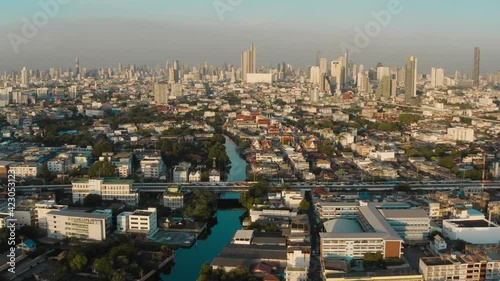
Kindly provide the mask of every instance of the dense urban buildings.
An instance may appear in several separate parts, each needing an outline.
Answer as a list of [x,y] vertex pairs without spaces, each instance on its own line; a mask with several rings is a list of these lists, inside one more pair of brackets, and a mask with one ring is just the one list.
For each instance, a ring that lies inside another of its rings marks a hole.
[[[21,27],[23,37],[16,36],[10,17],[0,17],[0,28],[9,27],[7,36],[15,53],[2,49],[0,64],[0,280],[149,280],[250,281],[496,280],[500,279],[500,74],[495,64],[493,23],[481,27],[476,4],[468,7],[466,25],[447,17],[447,25],[435,23],[436,17],[429,17],[433,27],[453,26],[455,30],[439,30],[442,43],[453,36],[453,46],[442,49],[433,42],[436,31],[421,24],[409,32],[409,10],[417,18],[425,18],[415,0],[400,11],[389,2],[387,11],[370,12],[374,19],[361,28],[353,24],[364,10],[337,9],[326,2],[316,7],[313,19],[305,5],[298,15],[293,11],[298,2],[277,13],[270,2],[265,9],[272,19],[256,16],[253,2],[219,1],[210,2],[220,20],[216,25],[200,12],[207,7],[168,10],[168,26],[164,20],[161,2],[153,12],[150,4],[123,3],[113,10],[123,22],[116,24],[106,14],[111,12],[106,4],[71,2],[63,5],[50,18],[51,23],[26,37],[29,25]],[[473,63],[467,42],[467,27],[477,31],[475,40],[485,51],[480,65],[480,48],[475,46]],[[134,13],[151,12],[128,23],[121,9]],[[485,20],[497,11],[491,3],[479,12]],[[100,13],[90,20],[78,13],[91,7]],[[77,36],[67,37],[60,22],[66,23]],[[401,30],[404,35],[391,42],[393,29]],[[33,26],[40,24],[41,11],[33,15]],[[71,23],[81,19],[87,34]],[[442,3],[435,2],[431,10],[439,14]],[[251,25],[240,24],[249,16],[255,18]],[[345,34],[346,27],[353,26],[354,34]],[[56,31],[62,38],[47,38]],[[341,13],[321,17],[335,9]],[[379,25],[382,36],[374,36]],[[119,46],[109,43],[120,38]]]

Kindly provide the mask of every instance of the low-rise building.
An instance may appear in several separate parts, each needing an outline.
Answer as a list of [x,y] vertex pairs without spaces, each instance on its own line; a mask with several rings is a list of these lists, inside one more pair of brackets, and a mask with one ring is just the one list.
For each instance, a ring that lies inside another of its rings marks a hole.
[[405,240],[425,240],[428,238],[430,226],[430,219],[426,212],[422,209],[402,209],[398,210],[390,209],[381,209],[379,210],[388,222],[391,227],[399,234],[399,236]]
[[157,210],[156,208],[149,208],[146,210],[136,210],[126,216],[128,219],[127,232],[134,233],[144,234],[148,237],[153,236],[158,231]]
[[[479,252],[474,254],[460,255],[454,255],[438,257],[421,257],[419,264],[419,271],[424,276],[424,280],[429,281],[454,280],[480,281],[485,280],[500,280],[500,260],[483,252]],[[498,253],[494,254],[498,257]]]
[[179,191],[179,188],[169,188],[164,192],[163,197],[163,205],[173,210],[181,208],[184,206],[184,194]]
[[173,182],[176,183],[184,183],[188,182],[188,169],[184,167],[180,166],[175,166],[173,170]]
[[39,170],[39,166],[41,166],[37,163],[32,162],[28,162],[26,163],[13,163],[9,166],[9,170],[11,170],[15,172],[16,177],[23,178],[21,177],[33,178],[38,176],[40,171]]
[[129,205],[137,205],[139,201],[139,193],[132,188],[133,180],[121,180],[108,178],[90,179],[80,178],[82,179],[77,179],[72,182],[72,199],[73,203],[82,202],[87,195],[92,194],[96,194],[101,195],[103,200],[107,200],[111,201],[116,199]]
[[108,219],[108,215],[68,211],[51,211],[47,213],[48,236],[52,238],[62,239],[66,237],[75,237],[81,239],[102,241],[106,239],[107,231],[108,227],[107,223]]
[[43,229],[47,229],[48,227],[47,218],[46,214],[51,211],[65,210],[67,209],[67,205],[62,205],[56,204],[55,200],[43,200],[35,204],[35,226],[40,228]]
[[492,222],[485,219],[459,219],[443,220],[443,236],[452,240],[456,240],[460,239],[473,244],[496,244],[500,243],[500,227],[496,224]]
[[165,171],[165,166],[163,161],[161,157],[159,156],[150,156],[143,158],[140,162],[140,163],[142,174],[144,178],[148,178],[155,179],[160,178]]

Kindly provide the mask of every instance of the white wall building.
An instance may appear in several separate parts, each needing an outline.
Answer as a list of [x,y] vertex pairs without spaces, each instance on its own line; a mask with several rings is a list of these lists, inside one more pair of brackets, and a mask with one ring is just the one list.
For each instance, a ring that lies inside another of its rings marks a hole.
[[101,214],[93,214],[80,212],[62,211],[51,211],[47,213],[48,231],[48,236],[52,238],[62,239],[66,237],[75,237],[80,239],[84,239],[102,241],[106,239],[107,231],[108,227],[107,222],[108,216]]
[[470,128],[460,127],[455,127],[453,128],[449,128],[447,129],[447,133],[451,138],[453,140],[457,141],[472,142],[475,140],[474,135],[474,129]]
[[273,81],[273,74],[271,73],[247,73],[246,76],[246,83],[267,83],[271,84]]
[[123,212],[117,215],[117,230],[115,230],[119,233],[126,233],[129,228],[128,218],[132,212]]
[[38,227],[42,229],[47,229],[48,227],[47,218],[46,214],[51,211],[56,211],[65,210],[67,209],[67,205],[60,205],[56,204],[55,200],[44,200],[35,204],[35,226]]
[[102,199],[110,201],[116,199],[130,205],[137,205],[139,201],[139,193],[132,188],[133,180],[120,180],[104,178],[98,179],[77,179],[72,182],[72,197],[73,203],[79,202],[83,202],[84,198],[89,194],[97,194],[102,196]]
[[37,163],[14,163],[9,166],[9,169],[15,171],[16,176],[21,178],[24,177],[37,177],[39,174],[39,164]]
[[149,237],[153,236],[158,230],[157,213],[157,208],[149,208],[146,210],[136,210],[128,216],[128,232],[141,233],[145,234]]
[[397,232],[399,236],[405,240],[425,240],[428,238],[430,226],[430,219],[425,210],[421,209],[381,209],[380,212],[386,219],[391,227]]
[[500,227],[496,224],[485,219],[454,219],[450,220],[443,220],[443,236],[452,240],[456,240],[460,239],[473,244],[496,244],[500,243]]
[[173,210],[181,208],[184,206],[184,197],[183,193],[179,192],[179,188],[168,188],[163,195],[163,205]]
[[310,263],[310,248],[292,247],[288,247],[287,252],[287,266],[285,270],[286,281],[305,281],[309,280],[308,275]]
[[165,170],[165,166],[161,157],[157,156],[158,157],[146,157],[141,160],[140,163],[142,174],[144,178],[160,178],[162,174]]
[[233,237],[232,242],[230,243],[234,244],[245,245],[250,245],[253,237],[254,231],[255,230],[237,230]]
[[201,174],[200,170],[194,170],[196,171],[191,171],[189,174],[189,182],[200,182],[201,180]]

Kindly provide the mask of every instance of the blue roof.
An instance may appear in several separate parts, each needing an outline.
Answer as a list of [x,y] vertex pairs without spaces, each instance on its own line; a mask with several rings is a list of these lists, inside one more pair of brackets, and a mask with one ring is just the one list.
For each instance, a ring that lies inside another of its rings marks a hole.
[[24,240],[24,242],[23,242],[26,247],[28,248],[32,248],[36,247],[37,244],[32,240],[30,239],[26,239],[28,240]]
[[467,210],[468,214],[473,215],[482,215],[483,213],[475,209],[469,209]]
[[324,223],[324,225],[326,232],[331,233],[357,233],[364,232],[363,230],[357,221],[345,219],[333,219]]

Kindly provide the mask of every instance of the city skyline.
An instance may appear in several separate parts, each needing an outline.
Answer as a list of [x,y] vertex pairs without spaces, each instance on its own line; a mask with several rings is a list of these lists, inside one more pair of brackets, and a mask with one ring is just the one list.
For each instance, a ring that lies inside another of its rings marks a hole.
[[[242,50],[252,42],[259,47],[259,57],[256,67],[275,65],[283,61],[301,68],[315,64],[316,55],[319,50],[323,57],[333,60],[344,54],[341,43],[353,45],[356,34],[355,28],[361,29],[374,20],[373,14],[385,9],[390,1],[371,1],[362,5],[342,1],[330,2],[322,1],[312,7],[299,3],[287,6],[259,1],[243,1],[221,14],[215,7],[218,2],[199,2],[195,5],[165,3],[150,1],[151,5],[142,5],[136,1],[129,1],[119,6],[113,1],[73,0],[59,7],[59,11],[25,44],[19,44],[19,54],[14,52],[8,33],[20,34],[24,23],[23,17],[31,21],[34,15],[43,10],[37,3],[22,1],[6,4],[8,8],[0,12],[0,46],[3,51],[0,55],[0,71],[19,70],[25,65],[28,69],[46,69],[61,65],[65,68],[74,67],[74,57],[79,56],[82,61],[81,67],[94,68],[114,66],[118,64],[161,65],[167,60],[177,59],[189,65],[196,65],[205,61],[215,65],[230,64],[239,65]],[[433,3],[433,10],[426,9],[428,1],[409,2],[401,1],[401,12],[391,16],[391,20],[367,45],[350,55],[352,61],[370,68],[381,62],[387,66],[403,66],[408,55],[418,57],[421,71],[429,74],[431,67],[443,67],[448,75],[457,70],[468,75],[472,73],[471,49],[480,45],[483,58],[481,73],[497,72],[500,55],[496,52],[500,42],[494,36],[494,6],[500,4],[476,5],[462,1]],[[452,11],[458,16],[451,18],[445,15],[437,21],[431,15]],[[461,14],[467,14],[470,21],[466,24],[459,20]],[[426,19],[417,25],[413,19],[426,15]],[[273,13],[277,8],[281,13]]]

